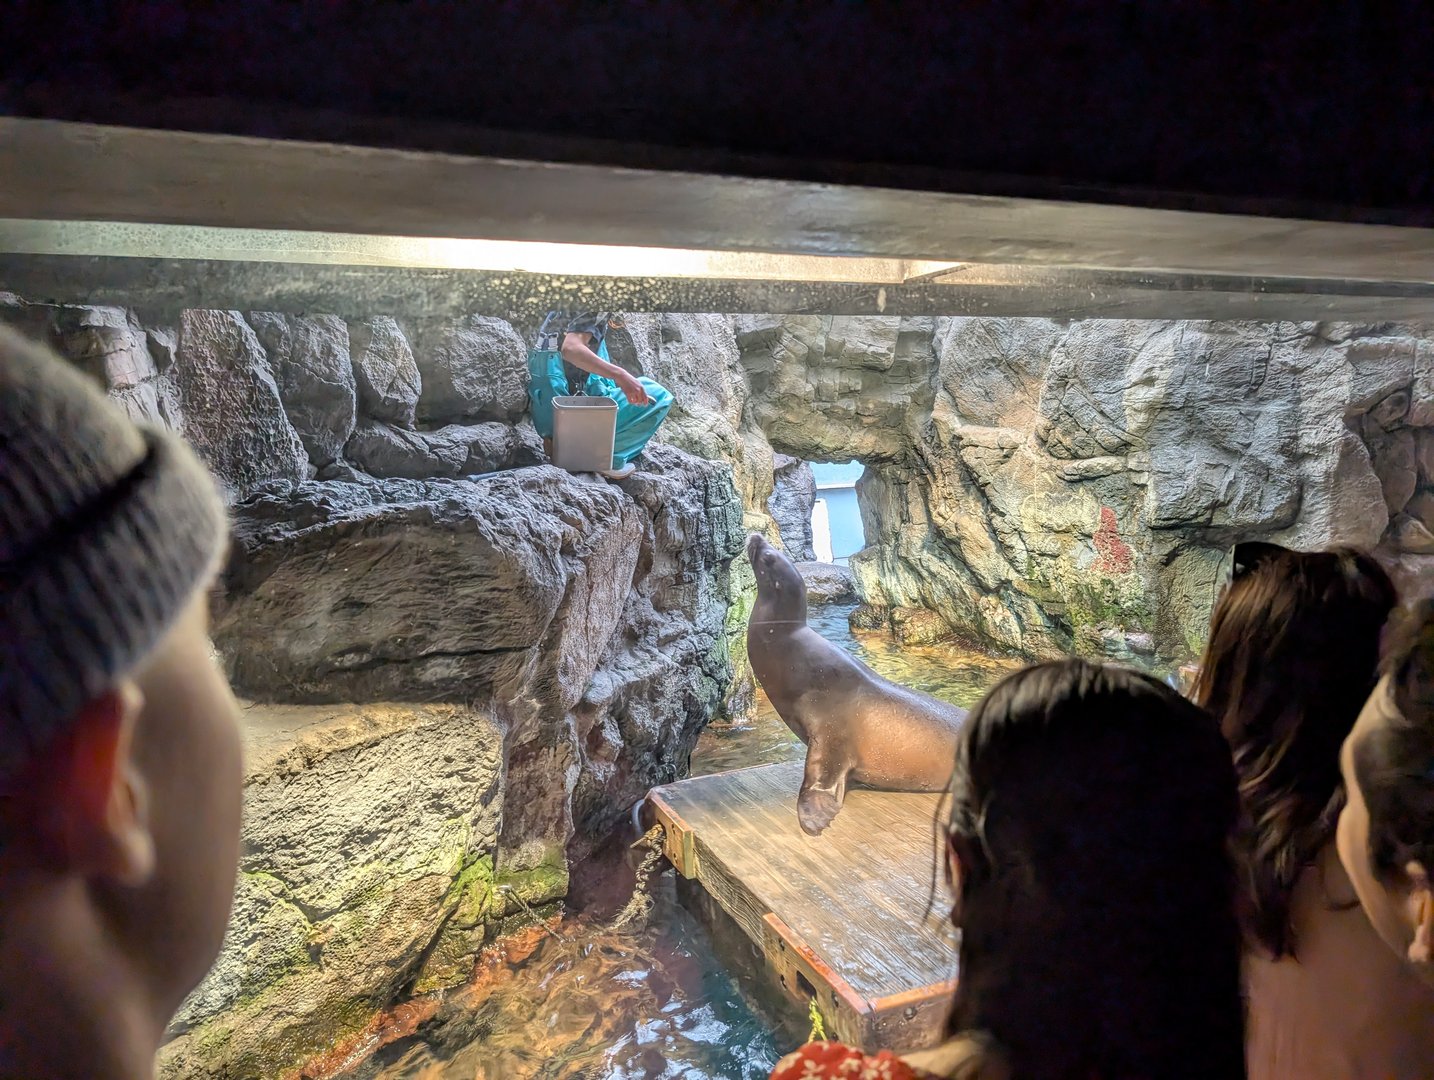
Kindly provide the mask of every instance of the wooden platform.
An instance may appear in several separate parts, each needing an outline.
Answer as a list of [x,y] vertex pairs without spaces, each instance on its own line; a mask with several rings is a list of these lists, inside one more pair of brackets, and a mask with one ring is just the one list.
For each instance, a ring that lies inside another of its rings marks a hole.
[[649,797],[658,821],[666,828],[666,854],[683,878],[694,879],[757,946],[784,987],[804,1003],[815,997],[830,1036],[869,1049],[915,1050],[938,1043],[954,985],[956,939],[946,918],[950,903],[939,875],[930,915],[927,911],[941,848],[934,825],[938,795],[852,790],[832,826],[819,837],[806,837],[797,823],[796,798],[803,769],[801,761],[703,776],[652,790]]

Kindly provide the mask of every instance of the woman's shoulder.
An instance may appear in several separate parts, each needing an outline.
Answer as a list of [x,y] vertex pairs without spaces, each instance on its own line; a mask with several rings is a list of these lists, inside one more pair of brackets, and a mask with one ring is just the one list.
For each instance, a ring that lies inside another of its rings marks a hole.
[[810,1043],[781,1059],[771,1073],[771,1080],[822,1080],[829,1077],[835,1080],[937,1080],[935,1075],[916,1068],[885,1050],[871,1056],[856,1048],[830,1041]]

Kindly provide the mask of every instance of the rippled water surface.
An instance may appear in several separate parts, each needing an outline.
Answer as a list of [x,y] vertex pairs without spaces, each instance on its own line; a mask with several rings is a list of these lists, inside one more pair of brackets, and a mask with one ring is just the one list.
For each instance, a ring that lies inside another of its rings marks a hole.
[[[729,970],[734,945],[717,946],[703,924],[680,903],[670,869],[652,883],[652,904],[645,916],[616,929],[617,913],[630,894],[640,853],[624,853],[625,844],[574,877],[574,912],[552,929],[527,931],[485,961],[469,987],[400,1007],[374,1032],[326,1067],[309,1069],[309,1075],[364,1080],[467,1078],[474,1080],[764,1080],[777,1058],[806,1038],[807,1020],[754,976]],[[810,625],[891,679],[966,707],[1016,664],[944,646],[902,649],[884,635],[854,637],[847,625],[848,606],[814,608]],[[692,772],[700,774],[795,758],[803,750],[763,698],[758,716],[750,723],[708,729],[693,756]]]
[[725,972],[702,925],[678,901],[671,871],[656,880],[647,926],[623,931],[609,929],[592,913],[569,917],[551,933],[528,934],[502,956],[490,959],[472,986],[452,993],[414,1030],[381,1047],[351,1069],[332,1074],[358,1080],[428,1080],[440,1078],[576,1080],[710,1078],[764,1080],[778,1057],[806,1037],[806,1022],[752,981]]

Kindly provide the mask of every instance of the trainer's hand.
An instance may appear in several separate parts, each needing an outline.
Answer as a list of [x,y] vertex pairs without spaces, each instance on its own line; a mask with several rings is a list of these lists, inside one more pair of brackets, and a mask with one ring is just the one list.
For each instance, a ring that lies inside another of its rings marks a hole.
[[641,406],[648,404],[650,400],[640,381],[629,373],[623,371],[622,374],[614,380],[622,391],[631,405]]

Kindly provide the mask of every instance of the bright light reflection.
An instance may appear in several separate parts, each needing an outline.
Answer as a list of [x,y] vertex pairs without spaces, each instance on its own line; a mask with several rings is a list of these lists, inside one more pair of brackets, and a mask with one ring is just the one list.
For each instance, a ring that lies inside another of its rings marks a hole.
[[928,278],[960,268],[959,262],[869,258],[447,238],[432,238],[128,223],[0,219],[0,253],[397,266],[602,277],[776,280],[899,284],[918,278]]

